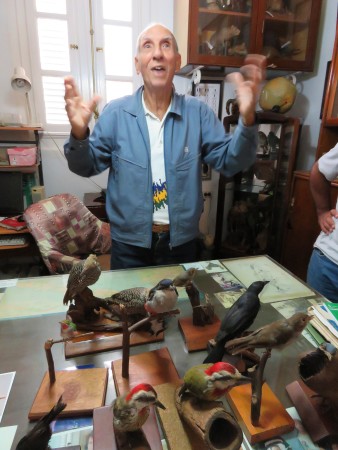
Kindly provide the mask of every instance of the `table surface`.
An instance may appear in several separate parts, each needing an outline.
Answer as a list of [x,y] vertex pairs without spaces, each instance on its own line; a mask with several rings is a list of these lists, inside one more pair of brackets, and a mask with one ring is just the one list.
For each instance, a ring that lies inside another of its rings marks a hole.
[[[44,346],[45,341],[50,338],[56,339],[60,338],[60,326],[59,321],[65,318],[65,312],[19,318],[3,318],[0,322],[0,373],[16,371],[16,373],[1,423],[1,427],[18,425],[12,449],[32,425],[28,421],[27,416],[47,368]],[[188,368],[203,361],[207,353],[203,351],[188,353],[178,326],[178,318],[191,316],[191,306],[184,288],[180,288],[178,306],[181,312],[179,316],[168,318],[164,341],[132,347],[131,356],[166,346],[181,378]],[[301,336],[297,341],[282,351],[273,351],[264,373],[267,382],[286,408],[291,405],[284,386],[298,378],[298,358],[301,353],[314,348],[305,337]],[[123,279],[127,280],[130,288],[139,284],[130,285],[132,278],[140,282],[140,276],[143,276],[144,286],[151,286],[154,281],[164,278],[166,267],[119,271],[102,272],[101,276],[107,289],[112,293],[121,288]],[[24,299],[25,295],[32,297],[34,291],[38,294],[38,285],[47,285],[49,279],[54,291],[58,292],[61,304],[65,287],[65,275],[33,278],[29,280],[19,280],[16,286],[7,288],[0,298],[0,308],[11,298],[15,298],[15,291]],[[97,367],[111,367],[111,361],[122,358],[122,350],[118,350],[65,360],[63,344],[55,344],[52,349],[56,370],[79,365],[93,364]],[[211,301],[215,306],[215,311],[219,318],[224,317],[224,307],[214,295],[218,289],[212,273],[208,273],[204,270],[199,270],[193,281],[201,292],[209,292]],[[265,301],[254,323],[250,329],[254,330],[258,327],[281,317],[280,312],[272,304]],[[290,300],[278,300],[279,305],[284,307],[298,310],[304,308],[308,301],[317,302],[322,299],[313,291],[311,296]],[[107,406],[115,397],[115,390],[110,368],[106,401]],[[258,266],[254,264],[251,276],[256,277],[255,272],[260,263],[266,261],[261,259],[239,258],[246,262],[259,262]],[[183,269],[179,266],[168,266],[167,270],[170,277]],[[37,301],[41,306],[41,311],[45,311],[41,298],[37,295]],[[305,291],[311,292],[303,282],[294,279],[304,287]],[[48,302],[48,294],[44,290],[45,302]],[[266,279],[272,278],[274,274],[267,274]],[[96,292],[94,284],[92,288],[95,295],[100,295]],[[274,264],[267,256],[268,264]],[[287,278],[291,275],[285,269]],[[283,271],[277,263],[276,268]],[[114,280],[120,279],[116,286]],[[247,273],[243,278],[249,278]]]

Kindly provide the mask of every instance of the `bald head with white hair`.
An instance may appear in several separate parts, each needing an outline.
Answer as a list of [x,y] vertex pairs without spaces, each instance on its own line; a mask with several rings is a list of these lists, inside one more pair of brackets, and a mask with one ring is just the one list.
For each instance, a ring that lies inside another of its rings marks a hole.
[[138,36],[136,43],[136,54],[138,54],[139,53],[141,41],[144,36],[146,36],[147,31],[148,31],[153,28],[159,26],[167,30],[168,32],[168,37],[172,40],[174,48],[177,53],[179,53],[179,51],[177,41],[172,31],[167,27],[163,24],[158,22],[155,22],[150,24],[143,29]]

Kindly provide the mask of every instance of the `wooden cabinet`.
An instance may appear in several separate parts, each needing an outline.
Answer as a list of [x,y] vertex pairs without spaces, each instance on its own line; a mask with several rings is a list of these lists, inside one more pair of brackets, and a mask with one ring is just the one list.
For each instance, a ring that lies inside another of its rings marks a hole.
[[[309,177],[310,171],[295,171],[292,183],[292,189],[283,241],[281,260],[281,264],[304,281],[306,280],[307,269],[314,243],[320,231],[315,207],[310,190]],[[335,204],[338,193],[338,180],[331,183],[331,195],[332,205]]]
[[[267,254],[276,259],[280,258],[282,236],[285,224],[289,196],[296,155],[300,129],[300,122],[298,118],[292,118],[281,114],[264,112],[257,112],[257,118],[259,125],[259,141],[256,160],[253,166],[238,174],[230,180],[220,176],[218,196],[215,239],[216,257],[235,257],[262,254]],[[226,116],[223,121],[226,131],[231,133],[238,122],[238,116]],[[229,210],[224,213],[224,204],[229,203],[229,196],[232,196]],[[231,182],[233,187],[229,188]]]
[[336,35],[332,59],[330,66],[329,74],[326,87],[326,91],[324,97],[324,103],[322,119],[316,155],[316,159],[317,159],[336,145],[338,141],[338,19],[337,17]]
[[268,64],[270,68],[281,70],[289,70],[312,71],[313,69],[322,0],[292,0],[288,1],[256,0],[243,1],[227,0],[174,0],[174,30],[182,57],[182,74],[187,73],[196,65],[210,66],[241,67],[246,53],[256,53],[265,54],[268,58]]

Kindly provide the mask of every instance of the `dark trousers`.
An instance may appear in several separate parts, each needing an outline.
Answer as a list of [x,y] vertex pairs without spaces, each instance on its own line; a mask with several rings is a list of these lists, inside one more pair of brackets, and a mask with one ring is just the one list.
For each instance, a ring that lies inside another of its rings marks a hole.
[[195,239],[177,247],[170,248],[170,232],[165,232],[163,233],[153,233],[152,238],[152,245],[150,249],[126,244],[112,239],[111,258],[111,270],[141,267],[187,263],[197,261],[198,257],[198,241]]

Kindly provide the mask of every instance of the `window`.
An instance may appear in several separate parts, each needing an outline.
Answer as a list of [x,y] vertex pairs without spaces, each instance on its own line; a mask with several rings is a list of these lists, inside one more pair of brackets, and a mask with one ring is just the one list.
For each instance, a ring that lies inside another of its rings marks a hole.
[[144,10],[148,1],[129,0],[61,0],[26,0],[25,6],[29,45],[30,49],[39,49],[30,53],[36,116],[48,131],[68,131],[69,124],[64,106],[64,77],[71,74],[76,79],[80,92],[85,99],[91,98],[94,92],[100,95],[102,99],[98,109],[100,111],[107,101],[133,92],[139,82],[135,74],[133,62],[136,38],[143,26],[140,17],[148,23]]

